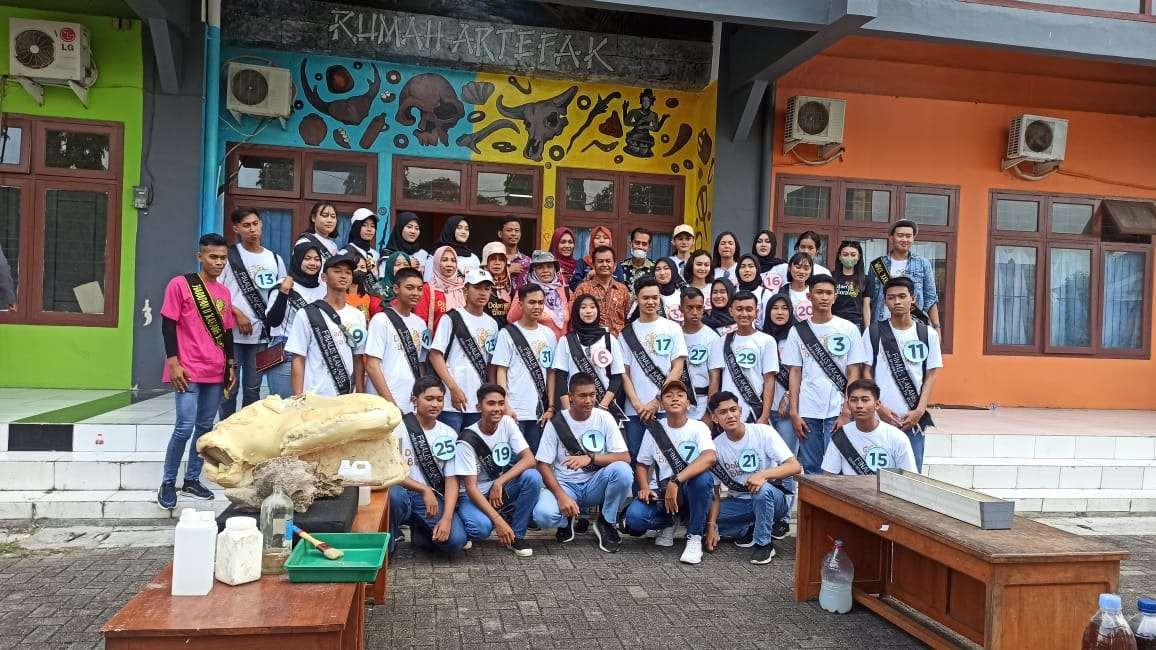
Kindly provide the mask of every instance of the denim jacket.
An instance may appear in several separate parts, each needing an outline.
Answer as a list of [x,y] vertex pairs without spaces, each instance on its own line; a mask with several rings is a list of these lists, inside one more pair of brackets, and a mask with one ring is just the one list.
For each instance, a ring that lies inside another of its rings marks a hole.
[[[927,313],[933,305],[938,304],[938,298],[933,267],[929,259],[909,253],[905,276],[913,281],[915,289],[915,304]],[[883,287],[868,263],[867,274],[869,283],[874,321],[886,320]],[[890,272],[890,257],[886,255],[882,257]]]

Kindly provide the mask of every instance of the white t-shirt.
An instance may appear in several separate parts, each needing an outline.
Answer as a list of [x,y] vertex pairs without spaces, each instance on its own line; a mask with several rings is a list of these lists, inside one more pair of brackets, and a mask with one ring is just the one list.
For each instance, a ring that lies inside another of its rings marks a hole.
[[[454,340],[451,345],[453,322],[448,315],[440,319],[430,348],[438,351],[444,355],[449,347],[449,353],[445,360],[448,371],[465,394],[467,401],[466,413],[477,413],[477,399],[476,392],[484,382],[473,366],[460,341]],[[455,310],[460,313],[468,331],[473,335],[475,343],[488,363],[496,345],[498,328],[496,321],[486,313],[476,317],[462,308]],[[452,404],[452,400],[446,399],[445,411],[459,412]]]
[[[595,454],[620,453],[628,450],[617,421],[608,411],[596,408],[586,420],[579,422],[571,418],[569,410],[563,410],[562,415],[570,426],[572,432],[585,451]],[[548,422],[544,428],[536,458],[539,462],[552,464],[557,479],[561,482],[575,484],[585,483],[593,476],[594,472],[588,472],[582,469],[572,470],[562,464],[568,455],[566,448],[561,442],[552,422]]]
[[[800,337],[797,326],[792,328],[788,336],[781,361],[784,365],[802,367],[801,387],[799,399],[799,416],[806,418],[827,418],[837,416],[842,408],[844,396],[806,349]],[[830,357],[846,375],[848,365],[867,362],[860,340],[861,334],[858,328],[851,322],[833,315],[828,322],[822,324],[810,323],[811,328],[819,342],[827,350]]]
[[[753,424],[746,424],[743,436],[737,441],[732,440],[725,432],[714,439],[717,456],[717,463],[721,463],[724,470],[739,483],[745,483],[752,474],[781,465],[794,456],[778,434],[771,425]],[[730,492],[730,498],[751,498],[750,493],[740,492]]]
[[[437,465],[444,476],[456,475],[456,459],[459,449],[457,445],[457,433],[450,427],[438,420],[432,429],[427,430],[423,429],[428,445],[435,458]],[[409,478],[423,485],[429,485],[417,461],[412,445],[408,428],[402,423],[397,428],[397,432],[400,438],[400,446],[402,455],[409,468]]]
[[[921,390],[924,382],[923,371],[923,362],[925,358],[928,370],[943,367],[939,333],[933,328],[927,327],[928,342],[924,345],[918,338],[916,324],[905,330],[895,330],[888,320],[877,324],[881,327],[891,327],[908,373],[917,391]],[[903,418],[909,411],[908,407],[887,363],[881,339],[879,350],[873,350],[871,336],[865,333],[861,340],[862,354],[866,363],[876,362],[874,379],[880,388],[882,403],[892,410],[896,417]]]
[[380,262],[380,255],[376,249],[365,250],[353,244],[349,244],[339,250],[339,254],[351,253],[366,260],[367,268],[371,274],[377,269]]
[[[687,366],[692,386],[690,388],[698,388],[709,389],[709,362],[713,344],[721,337],[712,329],[704,325],[694,334],[683,334],[687,347]],[[705,414],[709,395],[703,394],[696,394],[697,405],[690,405],[688,413],[689,417],[701,420]]]
[[[668,375],[675,359],[687,356],[687,346],[680,327],[672,321],[660,317],[650,323],[634,322],[626,327],[632,327],[641,345],[664,376]],[[660,390],[643,371],[641,365],[636,363],[624,335],[620,335],[620,345],[622,352],[624,365],[629,367],[629,375],[639,400],[644,404],[656,398]],[[625,415],[630,416],[638,414],[630,400],[626,400]]]
[[314,233],[308,233],[312,236],[308,238],[304,236],[298,238],[294,245],[306,241],[313,243],[313,236],[326,248],[326,254],[322,255],[325,257],[332,256],[338,254],[338,245],[333,239]]
[[[772,414],[777,413],[780,404],[788,389],[782,385],[777,379],[774,379],[775,383],[775,390],[774,399],[771,410]],[[786,337],[780,342],[776,342],[776,346],[778,351],[780,362],[780,371],[785,364],[782,362],[783,354],[785,350],[787,342]]]
[[[761,399],[766,374],[778,373],[779,365],[777,345],[773,337],[763,332],[756,330],[753,334],[744,336],[736,333],[732,343],[732,349],[736,362],[742,370],[743,374]],[[742,408],[741,418],[745,421],[752,415],[752,408],[746,401],[737,387],[726,363],[724,353],[725,337],[721,337],[713,343],[709,365],[711,370],[721,370],[721,390],[728,391],[736,395]],[[761,416],[760,412],[753,414],[755,419]]]
[[[681,427],[673,428],[664,420],[657,420],[666,430],[669,438],[682,459],[689,464],[696,460],[701,453],[708,450],[715,450],[715,445],[709,429],[705,423],[691,418]],[[672,476],[672,471],[665,455],[660,449],[650,432],[645,431],[636,461],[638,464],[651,466],[650,479],[650,489],[657,489],[659,480],[664,480]],[[652,470],[655,464],[658,468],[658,475]]]
[[[579,346],[591,362],[603,388],[608,388],[610,380],[609,376],[624,374],[623,358],[618,340],[611,335],[600,339],[590,346]],[[581,372],[571,357],[569,341],[564,337],[557,341],[554,351],[552,368],[572,375]],[[609,338],[609,348],[605,344]]]
[[[399,334],[385,313],[378,313],[372,317],[368,329],[368,339],[365,346],[365,354],[380,360],[382,374],[398,408],[404,414],[413,412],[414,407],[411,399],[411,395],[415,379]],[[419,363],[424,362],[426,355],[423,339],[428,336],[425,321],[411,312],[408,316],[402,318],[406,328],[406,334],[414,344]],[[376,394],[376,389],[367,377],[365,389],[367,393]]]
[[790,302],[796,319],[800,321],[808,321],[812,318],[813,312],[813,307],[809,297],[809,290],[797,291],[792,288],[788,288]]
[[[774,266],[764,274],[764,283],[771,289],[776,290],[784,284],[789,283],[789,275],[788,277],[789,265],[788,261]],[[813,268],[812,275],[831,275],[830,270],[818,263],[813,263]],[[768,277],[768,273],[777,276],[777,280]]]
[[[875,429],[869,432],[862,432],[853,421],[842,427],[852,445],[861,455],[869,468],[876,471],[887,468],[896,468],[917,472],[914,455],[908,438],[902,431],[879,420]],[[843,456],[832,440],[825,451],[821,466],[822,470],[834,474],[857,475],[852,466]]]
[[[324,299],[327,293],[326,285],[320,283],[315,287],[311,288],[295,283],[291,289],[288,298],[292,298],[292,294],[299,296],[306,305],[316,301]],[[286,305],[284,318],[281,324],[271,329],[271,337],[287,337],[293,322],[299,310],[294,305],[290,299]],[[268,293],[266,301],[268,307],[267,312],[272,309],[275,300],[280,294],[279,289],[275,288]]]
[[[320,347],[314,335],[307,315],[301,314],[301,318],[296,318],[289,332],[285,347],[286,352],[305,357],[304,391],[324,396],[335,396],[337,392],[336,387],[323,358]],[[341,327],[334,323],[323,310],[321,314],[333,338],[336,347],[352,382],[353,366],[353,354],[364,354],[367,336],[367,330],[364,316],[358,308],[348,304],[336,312],[341,321]],[[357,347],[350,347],[348,340],[358,341]]]
[[[902,260],[898,260],[889,255],[885,256],[885,262],[888,268],[888,273],[890,277],[896,277],[905,276],[910,257],[906,258]],[[882,310],[884,320],[889,320],[892,315],[884,302]]]
[[738,264],[736,263],[727,268],[719,267],[714,268],[714,279],[724,278],[730,281],[732,285],[737,286],[737,278],[736,276]]
[[765,321],[766,309],[770,299],[777,293],[761,286],[751,292],[755,295],[757,302],[757,310],[754,325],[756,329],[760,329]]
[[[477,433],[490,449],[490,456],[496,465],[504,472],[517,462],[519,454],[529,447],[517,423],[508,416],[503,416],[493,434],[487,435],[482,432],[478,422],[466,428]],[[457,444],[457,452],[453,474],[457,476],[477,476],[477,484],[482,494],[488,494],[497,476],[487,476],[480,468],[477,455],[472,445],[459,437]],[[460,488],[462,494],[466,493],[464,480]]]
[[[260,295],[268,301],[270,290],[274,290],[287,273],[281,258],[268,248],[259,253],[251,253],[238,243],[235,247],[240,253],[241,260]],[[258,316],[253,310],[241,291],[231,265],[227,263],[218,280],[229,290],[232,304],[252,322],[252,332],[248,335],[242,335],[239,328],[234,328],[233,337],[235,343],[254,344],[261,341],[261,334],[264,327],[262,320],[264,314]],[[322,288],[322,298],[326,291]]]
[[[539,401],[539,393],[533,378],[515,347],[509,332],[504,327],[498,335],[491,361],[493,365],[507,367],[507,385],[508,401],[520,420],[536,420]],[[520,324],[514,323],[524,336],[538,364],[533,372],[540,372],[544,383],[546,379],[546,373],[553,365],[553,358],[556,341],[554,333],[547,326],[539,325],[533,329],[525,329]]]

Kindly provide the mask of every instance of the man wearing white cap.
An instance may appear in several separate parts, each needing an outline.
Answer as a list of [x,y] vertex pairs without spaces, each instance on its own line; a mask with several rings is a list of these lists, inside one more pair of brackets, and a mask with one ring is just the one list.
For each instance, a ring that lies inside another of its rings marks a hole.
[[674,228],[672,235],[672,254],[670,258],[677,267],[677,277],[684,277],[684,271],[685,265],[689,258],[694,244],[695,236],[694,230],[689,224],[680,224]]
[[489,378],[488,366],[493,353],[499,328],[494,318],[485,313],[494,282],[490,272],[480,268],[469,271],[464,278],[465,306],[451,310],[439,321],[429,349],[429,364],[448,389],[446,404],[438,419],[458,432],[479,421],[476,392]]

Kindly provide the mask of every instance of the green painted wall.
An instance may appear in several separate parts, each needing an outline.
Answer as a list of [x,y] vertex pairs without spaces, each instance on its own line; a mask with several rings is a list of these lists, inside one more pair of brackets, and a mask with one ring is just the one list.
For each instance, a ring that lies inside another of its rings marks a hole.
[[[133,284],[136,248],[137,212],[132,207],[131,187],[139,183],[142,128],[143,82],[141,27],[138,21],[119,21],[128,28],[119,29],[113,18],[75,15],[0,6],[0,43],[8,43],[8,21],[11,16],[82,23],[88,27],[99,72],[98,82],[90,90],[87,110],[68,88],[47,87],[43,106],[37,106],[14,81],[6,85],[2,108],[4,112],[40,116],[120,122],[124,124],[122,199],[118,318],[116,327],[0,325],[0,387],[107,388],[129,388],[132,358],[132,322],[135,300]],[[0,56],[0,73],[8,73],[8,56]]]

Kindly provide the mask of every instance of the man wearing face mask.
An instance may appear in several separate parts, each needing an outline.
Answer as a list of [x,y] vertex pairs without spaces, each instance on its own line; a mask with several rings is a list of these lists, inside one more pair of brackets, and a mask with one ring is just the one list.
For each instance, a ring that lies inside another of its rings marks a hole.
[[653,276],[654,262],[647,258],[653,234],[646,228],[638,227],[631,231],[630,246],[630,256],[619,263],[614,274],[615,279],[625,284],[629,289],[633,298],[636,279],[648,276]]
[[884,285],[893,277],[908,277],[913,281],[915,304],[910,314],[915,320],[939,329],[940,323],[937,292],[933,267],[929,259],[912,253],[918,228],[914,220],[900,219],[891,226],[888,241],[888,253],[872,261],[867,270],[875,322],[885,321],[890,318],[884,295]]

